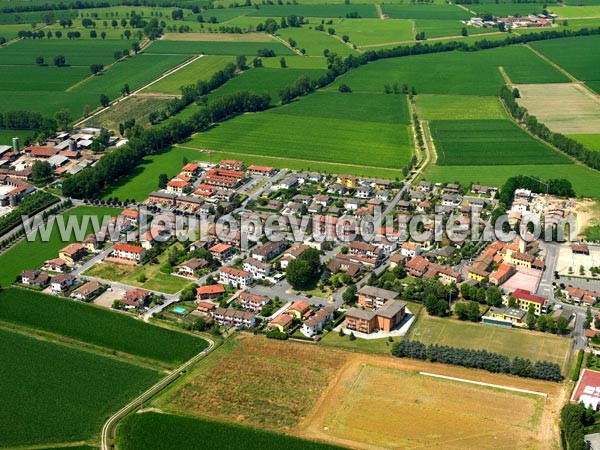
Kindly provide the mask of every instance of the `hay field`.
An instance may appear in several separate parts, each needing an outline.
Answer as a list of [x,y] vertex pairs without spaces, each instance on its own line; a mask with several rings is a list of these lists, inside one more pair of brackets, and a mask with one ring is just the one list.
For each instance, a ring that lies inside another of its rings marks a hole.
[[565,134],[593,134],[600,133],[600,100],[580,85],[576,83],[559,83],[551,85],[541,84],[516,85],[520,92],[521,98],[517,100],[520,105],[528,109],[529,113],[535,116],[553,131]]

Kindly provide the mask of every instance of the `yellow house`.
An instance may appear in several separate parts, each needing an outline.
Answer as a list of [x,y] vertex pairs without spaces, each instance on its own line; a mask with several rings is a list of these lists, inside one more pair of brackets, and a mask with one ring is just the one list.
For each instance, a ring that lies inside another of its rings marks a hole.
[[491,307],[489,311],[488,316],[496,319],[499,319],[510,322],[514,325],[520,326],[524,324],[524,319],[527,313],[519,308],[499,307],[501,308]]
[[476,267],[472,267],[469,271],[468,274],[468,278],[471,279],[475,280],[479,282],[486,280],[488,279],[489,273]]
[[278,316],[269,323],[268,327],[270,330],[274,330],[284,332],[289,328],[292,323],[293,319],[290,315],[283,313]]
[[546,302],[544,298],[531,294],[530,292],[523,289],[516,289],[510,296],[515,299],[517,305],[524,311],[529,311],[530,308],[533,307],[533,311],[535,315],[540,315],[543,311],[545,307]]
[[337,183],[339,183],[343,185],[348,188],[356,188],[358,184],[358,178],[354,176],[350,175],[341,175],[337,177]]

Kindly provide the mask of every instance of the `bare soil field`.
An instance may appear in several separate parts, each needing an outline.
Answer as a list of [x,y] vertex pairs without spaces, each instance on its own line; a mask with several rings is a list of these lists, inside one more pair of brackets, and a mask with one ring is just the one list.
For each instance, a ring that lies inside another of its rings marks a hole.
[[[521,448],[536,449],[559,448],[557,422],[561,404],[566,395],[563,385],[494,374],[418,361],[354,355],[338,375],[313,412],[293,433],[302,437],[321,440],[354,448],[372,449],[389,448],[443,448],[447,449],[496,448],[508,449]],[[548,398],[420,375],[419,370],[428,372],[547,393]]]
[[553,131],[565,134],[591,134],[600,133],[600,98],[579,84],[575,83],[556,83],[552,84],[528,84],[516,85],[520,92],[521,96],[517,103],[529,110],[529,113],[535,116]]
[[208,41],[231,42],[270,42],[274,40],[270,35],[263,33],[246,33],[242,34],[224,33],[165,33],[163,38],[164,40],[181,41]]

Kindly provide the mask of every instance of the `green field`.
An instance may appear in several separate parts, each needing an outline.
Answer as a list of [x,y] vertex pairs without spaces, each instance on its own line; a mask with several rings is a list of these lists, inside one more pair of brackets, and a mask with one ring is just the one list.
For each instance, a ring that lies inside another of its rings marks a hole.
[[102,425],[108,416],[158,380],[160,376],[158,372],[131,364],[124,361],[9,331],[0,328],[0,375],[3,381],[0,386],[1,405],[0,417],[3,427],[0,437],[0,446],[5,447],[73,442],[78,442],[98,436]]
[[0,66],[0,76],[4,80],[0,86],[0,91],[63,91],[70,87],[82,79],[91,75],[89,68],[83,67],[62,67],[46,66],[42,67],[14,66]]
[[451,319],[432,317],[422,310],[417,321],[412,327],[408,335],[409,339],[421,341],[425,344],[438,344],[465,348],[485,350],[506,355],[512,358],[517,357],[527,358],[533,361],[546,360],[559,364],[564,371],[570,356],[572,343],[571,339],[549,334],[515,329],[507,329]]
[[[514,46],[473,52],[452,52],[421,55],[376,61],[349,72],[337,80],[330,89],[335,89],[343,82],[356,91],[383,92],[383,85],[395,82],[405,83],[416,88],[417,93],[473,95],[484,96],[496,96],[504,82],[498,67],[502,66],[513,83],[556,83],[569,81],[564,75],[538,57],[526,48]],[[478,69],[465,70],[469,67]]]
[[[9,285],[13,283],[22,270],[33,269],[40,267],[47,260],[54,258],[58,256],[58,251],[67,245],[67,243],[76,241],[75,236],[68,242],[62,242],[58,228],[53,226],[49,242],[43,242],[39,233],[36,233],[36,237],[35,241],[30,242],[26,240],[20,242],[6,252],[0,255],[0,266],[2,269],[0,272],[0,285],[5,286]],[[106,215],[114,216],[119,214],[121,208],[109,208],[86,206],[81,206],[65,212],[63,215],[68,221],[68,217],[74,216],[80,218],[86,215],[95,215],[101,218]],[[92,232],[92,226],[87,228],[87,232]]]
[[403,4],[399,5],[391,4],[382,4],[383,13],[388,14],[390,18],[399,19],[418,19],[457,20],[469,19],[473,15],[467,11],[454,5],[442,4]]
[[196,450],[200,441],[203,450],[244,450],[249,449],[272,450],[279,450],[284,448],[288,450],[334,450],[340,447],[304,440],[290,436],[238,425],[197,418],[177,416],[170,414],[162,414],[154,412],[146,412],[141,414],[133,414],[126,417],[117,429],[117,441],[119,450],[145,450],[151,448],[157,450],[167,450],[176,448],[180,450]]
[[247,15],[261,17],[282,17],[292,15],[315,18],[341,18],[346,17],[346,14],[353,13],[357,13],[362,18],[377,18],[378,14],[374,5],[360,4],[312,4],[310,5],[263,5],[258,9],[251,9]]
[[208,80],[216,72],[224,68],[229,63],[235,62],[234,57],[222,56],[204,56],[165,78],[153,84],[144,90],[146,92],[157,92],[171,94],[181,94],[180,87],[193,84],[200,80]]
[[572,162],[566,156],[534,138],[513,122],[507,119],[505,120],[448,120],[434,121],[430,123],[431,134],[434,140],[438,158],[437,165],[492,165],[567,164]]
[[351,43],[357,45],[358,47],[365,46],[396,42],[409,41],[414,39],[411,20],[395,20],[391,19],[387,20],[373,19],[336,19],[332,26],[335,29],[338,36],[349,35]]
[[[471,26],[464,25],[464,24],[457,20],[436,20],[420,19],[415,21],[417,32],[424,32],[427,39],[449,36],[461,36],[462,29],[465,28],[469,34],[480,34],[498,32],[498,28],[478,28]],[[485,37],[480,38],[484,39]]]
[[499,99],[495,97],[483,97],[451,95],[432,95],[424,94],[417,96],[416,102],[419,118],[423,120],[471,120],[494,119],[506,119],[507,115]]
[[584,145],[588,149],[596,151],[600,151],[600,134],[584,134],[580,135],[569,135],[570,138]]
[[294,159],[342,163],[389,168],[403,168],[413,152],[409,128],[408,110],[405,97],[397,95],[373,95],[353,93],[347,94],[328,92],[317,92],[291,104],[256,114],[247,114],[218,125],[206,132],[196,134],[184,145],[195,148],[270,156],[282,156]]
[[308,76],[311,80],[315,80],[326,73],[324,70],[308,69],[294,69],[290,68],[282,69],[256,68],[246,71],[228,82],[224,85],[207,96],[209,100],[218,98],[223,95],[246,90],[260,94],[267,91],[271,97],[271,103],[276,104],[280,103],[279,92],[285,87],[293,83],[304,75]]
[[325,32],[309,29],[305,27],[299,28],[286,28],[278,30],[277,35],[289,42],[290,37],[296,41],[296,48],[306,50],[306,55],[311,56],[322,56],[325,49],[342,56],[352,54],[356,55],[357,52],[337,38]]
[[21,147],[25,141],[29,138],[33,138],[36,133],[35,131],[27,130],[0,129],[0,145],[12,145],[12,137],[19,137]]
[[259,49],[268,49],[272,50],[279,56],[293,55],[295,54],[292,50],[281,43],[277,42],[232,42],[210,41],[171,41],[162,40],[155,41],[143,51],[148,54],[158,54],[162,55],[169,54],[196,55],[202,54],[215,55],[236,55],[257,56]]
[[100,347],[173,365],[181,364],[208,346],[207,342],[201,338],[144,323],[129,316],[109,311],[105,309],[70,300],[21,289],[9,288],[0,292],[0,321],[7,322],[60,335]]
[[108,129],[118,131],[120,123],[123,123],[134,118],[136,125],[145,126],[149,124],[149,115],[154,112],[166,109],[166,104],[173,97],[130,95],[128,98],[114,105],[109,109],[101,112],[85,121],[86,126],[100,126]]
[[[482,3],[478,4],[474,4],[466,5],[468,8],[479,14],[489,13],[495,16],[505,17],[511,15],[517,15],[526,16],[529,14],[540,14],[543,9],[543,3],[501,3],[497,4],[491,3]],[[552,10],[551,5],[548,9]]]
[[[327,64],[326,59],[322,56],[315,56],[311,57],[301,56],[291,56],[289,57],[285,56],[286,62],[288,68],[297,69],[327,69]],[[280,58],[262,58],[264,68],[280,68]]]
[[559,177],[568,179],[572,184],[577,195],[596,198],[600,198],[600,174],[580,164],[571,164],[553,165],[535,164],[533,165],[517,165],[441,166],[435,165],[428,168],[425,174],[426,179],[432,182],[458,182],[467,188],[473,182],[493,186],[501,187],[508,178],[518,175],[528,175],[547,180]]
[[572,75],[579,80],[588,82],[593,89],[600,93],[600,66],[597,61],[600,61],[600,35],[595,35],[535,42],[530,45],[543,54],[551,60],[566,70]]
[[600,5],[596,1],[598,0],[593,0],[593,3],[588,0],[584,0],[585,6],[570,6],[556,7],[550,8],[552,11],[559,15],[560,19],[567,18],[579,18],[596,17],[600,17]]

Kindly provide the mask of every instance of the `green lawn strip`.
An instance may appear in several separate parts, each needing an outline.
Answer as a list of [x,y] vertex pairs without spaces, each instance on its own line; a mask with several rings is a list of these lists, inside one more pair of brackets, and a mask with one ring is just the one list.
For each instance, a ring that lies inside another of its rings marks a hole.
[[269,42],[236,42],[214,41],[172,41],[160,40],[153,43],[143,51],[147,54],[166,54],[197,55],[201,54],[214,55],[234,55],[257,56],[259,50],[264,49],[273,50],[278,57],[281,56],[294,55],[295,53],[283,44],[277,41]]

